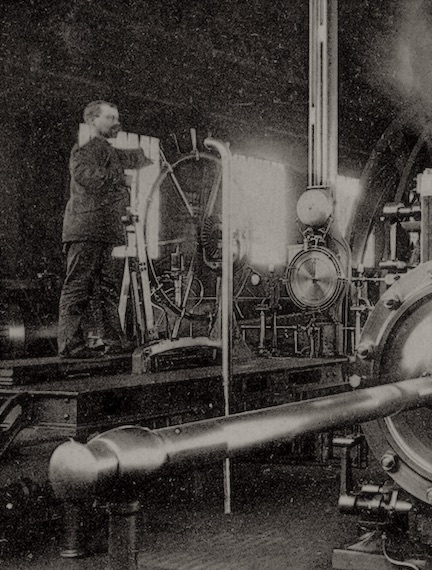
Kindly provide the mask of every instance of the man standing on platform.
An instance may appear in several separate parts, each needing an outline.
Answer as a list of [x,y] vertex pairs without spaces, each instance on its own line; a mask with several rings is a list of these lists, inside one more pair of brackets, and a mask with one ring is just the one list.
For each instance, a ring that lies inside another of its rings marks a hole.
[[[59,305],[58,348],[60,357],[75,358],[90,358],[104,354],[122,353],[127,344],[122,331],[118,313],[119,287],[112,251],[114,246],[124,243],[124,230],[121,218],[126,212],[126,208],[129,204],[129,193],[123,169],[138,169],[153,163],[144,154],[143,149],[116,149],[107,140],[115,138],[121,129],[117,106],[104,101],[96,101],[89,104],[84,111],[84,119],[90,128],[90,140],[82,146],[74,145],[70,159],[70,194],[64,217],[62,241],[67,258],[67,268]],[[88,346],[84,324],[92,296],[100,305],[103,344],[97,350]]]

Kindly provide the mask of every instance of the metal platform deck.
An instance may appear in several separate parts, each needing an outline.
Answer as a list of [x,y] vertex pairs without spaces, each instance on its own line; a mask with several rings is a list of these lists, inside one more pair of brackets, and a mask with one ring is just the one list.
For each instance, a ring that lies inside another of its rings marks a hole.
[[[122,356],[88,362],[68,362],[55,359],[43,359],[28,362],[18,361],[3,361],[0,368],[4,378],[10,378],[14,381],[0,387],[0,397],[5,401],[12,398],[22,399],[28,419],[27,424],[55,430],[56,434],[86,439],[90,434],[122,424],[137,423],[153,428],[222,415],[224,410],[221,370],[220,366],[214,366],[138,374],[130,374],[131,358]],[[231,409],[233,413],[285,403],[305,397],[316,397],[346,388],[345,371],[347,358],[318,359],[296,358],[260,358],[234,364],[233,368]]]

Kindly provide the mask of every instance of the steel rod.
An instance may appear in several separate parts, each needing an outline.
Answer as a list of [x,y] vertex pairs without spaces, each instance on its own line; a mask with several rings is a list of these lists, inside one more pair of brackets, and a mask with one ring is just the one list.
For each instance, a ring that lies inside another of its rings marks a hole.
[[131,493],[151,474],[167,467],[181,465],[188,466],[221,460],[275,441],[290,441],[299,436],[368,421],[425,405],[432,401],[432,377],[426,376],[305,401],[296,402],[250,412],[210,419],[152,431],[138,426],[127,426],[111,430],[94,438],[84,445],[73,441],[66,442],[55,450],[50,461],[50,480],[56,494],[66,500],[77,500],[97,496],[111,496],[114,488],[129,488]]
[[[230,397],[232,373],[232,369],[233,293],[233,251],[231,225],[231,195],[232,177],[231,154],[226,144],[208,137],[203,143],[208,147],[216,149],[220,153],[222,168],[222,300],[222,327],[222,370],[224,401],[224,411],[227,417],[230,413]],[[231,513],[231,482],[229,458],[224,458],[224,512],[227,514]]]

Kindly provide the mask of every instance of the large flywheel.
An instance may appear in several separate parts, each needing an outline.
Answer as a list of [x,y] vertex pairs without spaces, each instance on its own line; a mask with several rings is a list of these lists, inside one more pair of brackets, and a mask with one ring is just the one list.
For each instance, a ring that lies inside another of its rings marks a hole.
[[[432,261],[421,265],[409,272],[393,285],[381,298],[370,315],[362,332],[358,348],[357,371],[361,384],[366,385],[371,382],[383,384],[432,374]],[[369,445],[385,470],[409,493],[428,503],[432,503],[432,410],[428,407],[420,407],[411,411],[401,412],[389,417],[364,424],[364,429]]]
[[[369,157],[361,176],[359,201],[355,206],[347,231],[347,238],[350,244],[352,252],[353,267],[357,268],[363,262],[366,251],[368,239],[372,232],[380,232],[381,218],[384,205],[391,202],[409,206],[413,200],[412,191],[416,184],[416,176],[427,168],[432,167],[432,130],[430,117],[422,112],[409,111],[401,114],[392,122],[382,135]],[[382,252],[386,245],[384,240],[378,235],[376,241],[376,256],[380,262]]]

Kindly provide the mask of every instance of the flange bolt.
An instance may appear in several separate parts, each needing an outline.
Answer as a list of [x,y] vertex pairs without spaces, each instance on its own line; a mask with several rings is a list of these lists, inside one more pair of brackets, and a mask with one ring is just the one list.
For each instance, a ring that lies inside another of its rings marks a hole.
[[[384,471],[389,472],[395,472],[398,468],[398,464],[399,460],[397,455],[391,451],[387,451],[389,452],[384,453],[380,460],[381,467],[382,467]],[[432,494],[431,497],[432,499]]]
[[402,304],[402,300],[396,295],[394,295],[394,296],[386,298],[383,302],[384,306],[388,309],[393,310],[397,310]]
[[358,388],[361,384],[363,377],[362,377],[357,374],[352,374],[349,378],[349,383],[352,388]]
[[374,344],[371,342],[364,342],[359,345],[357,349],[357,355],[361,360],[365,360],[371,358],[373,354],[374,350]]

